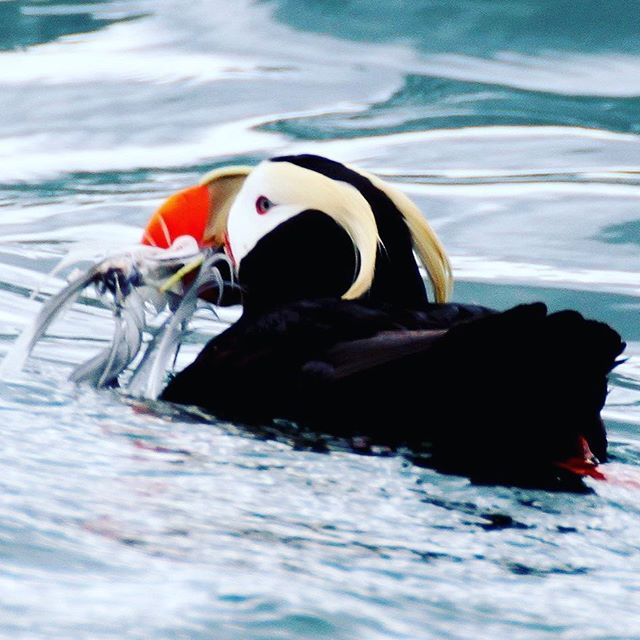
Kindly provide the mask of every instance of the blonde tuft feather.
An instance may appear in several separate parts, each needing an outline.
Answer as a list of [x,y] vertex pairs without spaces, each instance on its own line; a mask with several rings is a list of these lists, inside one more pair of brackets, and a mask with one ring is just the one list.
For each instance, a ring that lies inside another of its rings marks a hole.
[[408,196],[398,189],[390,185],[378,177],[353,166],[348,167],[369,180],[374,186],[384,192],[398,209],[402,215],[410,231],[414,248],[426,270],[433,289],[436,302],[446,302],[452,293],[453,285],[452,269],[449,259],[441,242],[418,207]]

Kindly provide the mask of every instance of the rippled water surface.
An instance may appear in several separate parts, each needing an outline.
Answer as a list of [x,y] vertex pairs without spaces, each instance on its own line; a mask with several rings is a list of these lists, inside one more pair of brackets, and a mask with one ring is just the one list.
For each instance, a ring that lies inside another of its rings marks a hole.
[[[55,292],[63,282],[46,276],[67,252],[101,253],[136,242],[147,216],[165,196],[222,163],[253,162],[276,153],[309,151],[358,164],[383,175],[415,198],[444,240],[456,269],[456,298],[504,308],[525,300],[543,299],[553,308],[572,307],[613,324],[628,342],[628,360],[614,372],[606,412],[615,466],[632,473],[640,464],[640,1],[542,0],[290,1],[2,0],[0,4],[0,343],[3,354],[42,303],[29,298],[35,288]],[[15,638],[529,638],[640,639],[640,489],[595,482],[593,495],[580,496],[471,485],[466,479],[414,468],[399,458],[314,453],[251,437],[235,425],[206,423],[130,402],[115,392],[94,392],[65,382],[71,366],[96,352],[110,328],[108,312],[83,304],[54,327],[21,376],[0,381],[0,636]],[[207,338],[203,319],[184,354],[192,357]]]

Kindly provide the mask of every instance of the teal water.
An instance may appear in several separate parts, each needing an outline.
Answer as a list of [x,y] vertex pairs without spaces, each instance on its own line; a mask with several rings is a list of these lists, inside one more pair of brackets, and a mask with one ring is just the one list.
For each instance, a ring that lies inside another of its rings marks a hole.
[[[570,307],[613,324],[628,341],[628,360],[615,371],[605,412],[616,466],[632,471],[640,465],[640,74],[639,1],[539,0],[238,1],[112,0],[88,2],[4,0],[0,4],[0,345],[3,354],[40,306],[29,297],[36,287],[55,292],[63,283],[46,275],[67,252],[108,252],[135,243],[149,214],[165,196],[225,162],[250,163],[279,152],[321,153],[380,173],[416,199],[450,251],[457,279],[455,298],[502,308],[527,300],[545,300],[554,309]],[[235,425],[203,423],[133,405],[116,393],[77,388],[65,381],[72,365],[95,353],[110,325],[109,314],[92,305],[75,308],[39,347],[25,374],[0,383],[0,638],[393,638],[638,639],[640,631],[640,490],[594,482],[592,495],[578,496],[470,485],[466,479],[414,468],[398,458],[366,457],[340,452],[322,455],[250,437]],[[203,317],[182,356],[193,357],[210,331]]]

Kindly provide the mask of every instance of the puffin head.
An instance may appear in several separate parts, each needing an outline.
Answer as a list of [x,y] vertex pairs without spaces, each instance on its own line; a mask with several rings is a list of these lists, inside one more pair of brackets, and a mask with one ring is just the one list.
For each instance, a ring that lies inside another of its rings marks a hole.
[[236,265],[243,290],[245,310],[253,310],[309,298],[334,297],[346,299],[366,299],[377,304],[416,308],[427,302],[427,293],[414,256],[414,249],[425,266],[437,301],[444,301],[449,293],[451,282],[450,265],[441,244],[416,206],[403,194],[371,175],[319,156],[303,155],[275,158],[261,163],[248,175],[235,197],[228,216],[226,242],[227,251]]

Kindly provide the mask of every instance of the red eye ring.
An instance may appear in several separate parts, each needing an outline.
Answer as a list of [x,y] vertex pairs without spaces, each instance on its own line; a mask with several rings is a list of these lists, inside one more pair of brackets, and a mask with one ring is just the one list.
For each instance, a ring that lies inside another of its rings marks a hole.
[[260,215],[264,215],[274,206],[272,202],[266,197],[261,195],[257,199],[255,204],[256,212]]

